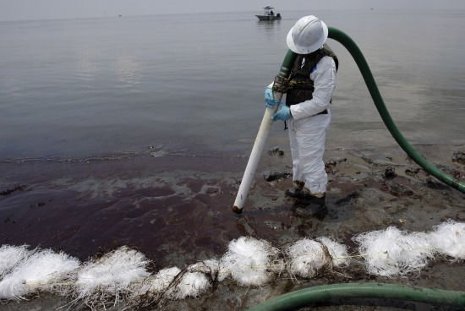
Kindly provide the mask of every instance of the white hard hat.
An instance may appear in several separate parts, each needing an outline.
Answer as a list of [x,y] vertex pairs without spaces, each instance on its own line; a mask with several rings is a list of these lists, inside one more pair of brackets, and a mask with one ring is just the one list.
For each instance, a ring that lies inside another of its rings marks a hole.
[[326,41],[328,36],[328,28],[326,24],[318,18],[312,15],[308,15],[310,16],[305,16],[299,19],[296,23],[290,30],[287,36],[287,44],[290,50],[298,54],[308,54],[313,52],[321,48]]

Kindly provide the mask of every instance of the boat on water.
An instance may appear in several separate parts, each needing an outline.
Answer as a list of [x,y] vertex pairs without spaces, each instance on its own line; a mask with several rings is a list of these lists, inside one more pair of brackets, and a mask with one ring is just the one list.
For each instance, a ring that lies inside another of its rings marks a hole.
[[261,15],[255,15],[259,20],[260,21],[269,21],[280,20],[281,18],[281,14],[279,13],[275,14],[274,9],[272,6],[267,6],[262,9],[264,9],[264,13]]

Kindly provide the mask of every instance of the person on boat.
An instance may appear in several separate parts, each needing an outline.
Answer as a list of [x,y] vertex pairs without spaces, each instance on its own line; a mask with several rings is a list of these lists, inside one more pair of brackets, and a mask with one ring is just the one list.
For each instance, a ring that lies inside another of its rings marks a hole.
[[270,16],[274,16],[274,12],[271,10],[269,14]]
[[[326,199],[326,194],[328,180],[323,159],[326,141],[326,132],[330,124],[331,117],[330,106],[331,100],[336,84],[336,76],[338,61],[336,56],[326,44],[328,33],[328,26],[317,17],[311,15],[300,18],[290,30],[287,36],[287,47],[297,55],[288,79],[283,80],[278,77],[265,90],[265,106],[272,107],[279,106],[273,116],[273,121],[280,120],[285,121],[288,128],[293,172],[293,187],[285,192],[286,196],[296,199],[296,212],[310,216],[323,217],[327,214]],[[286,93],[286,100],[284,105],[273,97],[273,91]]]

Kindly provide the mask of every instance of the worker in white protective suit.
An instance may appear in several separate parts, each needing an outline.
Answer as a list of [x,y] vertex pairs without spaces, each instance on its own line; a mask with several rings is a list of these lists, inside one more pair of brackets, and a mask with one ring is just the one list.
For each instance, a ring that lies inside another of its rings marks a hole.
[[[296,199],[297,209],[309,216],[323,216],[327,214],[326,199],[326,193],[328,180],[323,159],[325,149],[326,133],[331,121],[330,103],[336,85],[337,57],[325,43],[328,36],[328,29],[325,23],[315,16],[305,16],[298,20],[290,30],[287,36],[287,45],[297,56],[288,79],[279,81],[277,77],[274,82],[265,89],[265,103],[267,107],[279,106],[272,120],[284,120],[288,126],[293,169],[293,181],[294,187],[286,191],[286,195]],[[286,93],[286,100],[285,104],[274,98],[273,92]]]

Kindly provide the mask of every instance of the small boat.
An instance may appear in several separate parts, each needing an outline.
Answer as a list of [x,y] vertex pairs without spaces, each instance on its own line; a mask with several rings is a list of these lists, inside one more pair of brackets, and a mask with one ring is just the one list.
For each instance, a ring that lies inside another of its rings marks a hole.
[[267,21],[280,20],[281,18],[281,14],[279,13],[275,14],[273,10],[274,10],[274,8],[270,6],[267,6],[263,8],[264,10],[264,14],[260,15],[254,15],[261,21]]

